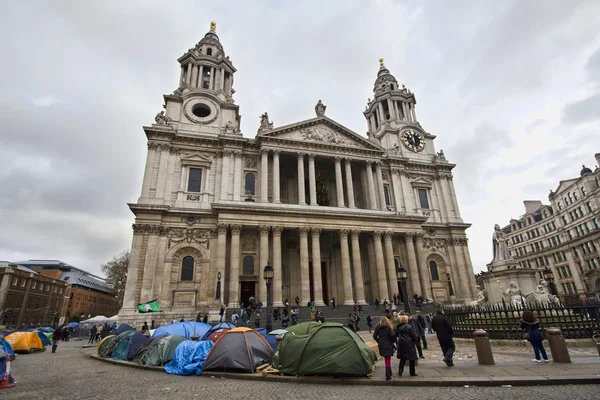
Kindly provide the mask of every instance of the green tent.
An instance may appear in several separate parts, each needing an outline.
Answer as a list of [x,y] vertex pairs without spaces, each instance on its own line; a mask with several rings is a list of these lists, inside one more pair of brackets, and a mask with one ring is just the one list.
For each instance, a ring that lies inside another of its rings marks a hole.
[[[309,322],[305,322],[295,325],[286,328],[288,332],[293,333],[296,335],[304,335],[311,334],[325,324],[318,321],[311,321]],[[337,322],[336,325],[340,325]]]
[[152,366],[158,366],[167,364],[174,357],[175,350],[180,343],[188,339],[186,337],[178,335],[167,335],[157,340],[153,340],[152,342],[143,353],[141,357],[137,357],[137,363],[141,365]]
[[377,357],[374,351],[366,345],[362,339],[353,331],[339,323],[326,322],[307,326],[301,326],[300,331],[309,331],[309,334],[297,334],[288,332],[302,324],[292,327],[284,336],[279,346],[278,356],[273,358],[273,366],[285,374],[300,376],[320,375],[325,376],[365,376],[371,373]]
[[102,341],[98,343],[98,351],[97,349],[98,355],[103,357],[108,355],[108,350],[111,346],[112,342],[114,341],[117,336],[115,335],[112,335],[105,337]]

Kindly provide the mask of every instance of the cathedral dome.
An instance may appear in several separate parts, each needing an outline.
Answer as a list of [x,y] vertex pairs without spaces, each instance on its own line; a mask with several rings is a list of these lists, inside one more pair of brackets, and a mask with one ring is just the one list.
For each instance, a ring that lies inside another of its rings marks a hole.
[[380,64],[380,68],[377,75],[377,78],[374,85],[374,90],[373,88],[374,93],[379,93],[388,90],[394,90],[398,89],[398,84],[396,79],[384,65],[383,58],[379,59]]
[[583,164],[581,171],[580,170],[580,175],[583,176],[589,173],[590,174],[594,173],[593,172],[592,170],[584,165]]

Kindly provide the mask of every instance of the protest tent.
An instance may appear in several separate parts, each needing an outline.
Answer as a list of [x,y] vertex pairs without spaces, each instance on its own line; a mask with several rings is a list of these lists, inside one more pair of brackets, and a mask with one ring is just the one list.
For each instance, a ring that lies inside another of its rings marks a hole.
[[121,324],[119,325],[118,325],[110,331],[110,334],[117,335],[119,335],[125,332],[129,331],[133,331],[136,329],[127,324]]
[[142,357],[148,348],[154,343],[165,337],[170,336],[168,335],[161,335],[159,336],[153,337],[149,337],[147,341],[139,348],[137,352],[132,359],[136,362],[140,362],[139,361]]
[[117,336],[115,335],[109,335],[102,339],[98,344],[98,355],[102,356],[103,357],[107,356],[107,352],[110,346]]
[[202,338],[206,335],[207,331],[211,329],[211,325],[205,323],[189,321],[187,322],[179,322],[168,325],[162,326],[158,328],[154,331],[153,336],[163,335],[165,334],[174,335],[178,335],[183,336],[189,339],[193,335],[195,334]]
[[51,340],[45,335],[47,334],[41,331],[36,331],[43,345],[44,346],[49,345],[51,344]]
[[186,340],[178,345],[171,361],[165,365],[165,371],[170,374],[185,375],[192,375],[190,374],[200,375],[206,359],[213,346],[213,342],[209,341],[192,341]]
[[215,342],[222,336],[230,330],[231,329],[225,328],[221,329],[207,332],[207,333],[203,339],[204,340],[208,340],[214,343]]
[[236,327],[233,323],[227,322],[221,322],[216,324],[209,328],[205,335],[201,337],[201,340],[210,340],[207,338],[215,332],[225,329],[230,330],[228,329],[232,329]]
[[150,339],[152,342],[137,362],[141,365],[152,366],[156,366],[165,365],[173,359],[176,349],[180,343],[187,341],[188,339],[180,335],[163,335],[159,337],[153,337]]
[[6,336],[5,339],[9,342],[13,349],[17,353],[29,353],[39,351],[43,351],[44,347],[40,338],[38,332],[21,332],[17,331],[19,332],[14,332]]
[[273,361],[274,367],[286,374],[298,376],[316,375],[329,376],[342,376],[353,377],[366,376],[371,373],[377,356],[355,332],[341,324],[328,322],[308,330],[312,333],[301,335],[290,333],[291,329],[283,337],[278,349],[278,354]]
[[288,331],[285,329],[279,329],[271,331],[267,334],[265,338],[273,350],[274,351],[276,351],[277,336],[286,334]]
[[15,353],[10,343],[4,338],[0,339],[0,350],[4,351],[8,356],[9,357],[8,361],[11,361],[15,359]]
[[255,372],[257,367],[265,363],[270,362],[273,355],[271,347],[263,337],[257,332],[249,328],[242,327],[232,329],[219,338],[212,348],[203,366],[203,370],[233,371],[244,372]]
[[123,334],[124,336],[120,341],[111,354],[111,358],[117,360],[128,360],[132,359],[139,349],[148,339],[146,336],[139,332],[135,331],[128,331]]

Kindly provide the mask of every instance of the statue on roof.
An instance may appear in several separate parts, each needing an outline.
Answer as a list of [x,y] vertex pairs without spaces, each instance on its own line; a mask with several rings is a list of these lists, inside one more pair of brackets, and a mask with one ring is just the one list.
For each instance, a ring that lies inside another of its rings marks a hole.
[[325,114],[325,112],[327,107],[319,100],[315,107],[315,110],[316,114],[318,117],[326,115]]
[[273,129],[273,123],[269,121],[269,117],[267,112],[266,112],[260,116],[260,123],[259,132],[264,130],[268,130]]
[[155,119],[155,123],[159,125],[170,125],[172,120],[171,119],[171,118],[165,115],[165,111],[163,110],[156,115]]

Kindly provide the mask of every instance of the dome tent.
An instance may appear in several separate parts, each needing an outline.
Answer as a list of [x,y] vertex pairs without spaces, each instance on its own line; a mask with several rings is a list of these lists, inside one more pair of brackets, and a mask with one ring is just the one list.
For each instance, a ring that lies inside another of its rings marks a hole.
[[114,349],[111,354],[111,358],[117,360],[129,360],[133,358],[137,351],[148,339],[146,336],[139,332],[135,331],[128,331],[121,335],[125,335],[120,339],[118,344]]
[[117,336],[113,335],[109,335],[101,340],[98,344],[97,349],[98,347],[98,355],[103,357],[107,356],[107,352],[110,347],[110,346]]
[[45,350],[42,342],[38,333],[39,332],[21,332],[17,331],[19,332],[14,332],[6,336],[5,339],[9,342],[13,349],[17,353],[28,353]]
[[[156,366],[165,365],[173,359],[176,349],[180,343],[189,340],[181,335],[165,335],[157,340],[155,340],[149,345],[140,358],[139,354],[135,357],[139,357],[137,363],[141,365],[152,366]],[[153,336],[150,340],[154,340]]]
[[179,322],[168,325],[162,326],[158,328],[153,332],[152,336],[165,335],[163,334],[178,335],[183,336],[189,339],[195,334],[202,338],[204,337],[207,331],[211,329],[211,325],[199,322],[194,322],[191,321],[187,322]]
[[284,335],[279,347],[278,355],[273,361],[273,366],[283,373],[298,376],[314,375],[337,376],[365,376],[371,373],[376,359],[376,353],[365,344],[363,340],[353,331],[341,324],[328,322],[305,327],[301,327],[300,330],[305,329],[312,332],[302,335],[291,333],[292,329],[288,329],[288,334]]
[[220,322],[209,328],[209,329],[204,336],[201,336],[201,340],[209,340],[209,337],[214,333],[221,330],[225,329],[229,330],[234,328],[236,327],[233,323],[227,322]]
[[138,349],[136,354],[134,355],[133,360],[134,362],[139,363],[139,361],[143,356],[148,348],[154,343],[165,337],[170,336],[168,335],[161,335],[153,337],[149,337],[147,341]]
[[265,363],[270,362],[273,354],[271,347],[259,333],[249,328],[242,327],[232,329],[219,338],[215,343],[207,357],[202,370],[250,372],[255,372],[257,367]]

